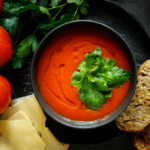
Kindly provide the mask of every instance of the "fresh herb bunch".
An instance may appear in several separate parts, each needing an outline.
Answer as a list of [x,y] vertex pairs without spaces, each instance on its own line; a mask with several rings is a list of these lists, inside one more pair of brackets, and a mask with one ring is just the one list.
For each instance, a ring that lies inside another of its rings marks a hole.
[[[38,46],[41,39],[37,35],[42,35],[42,38],[51,30],[56,27],[64,23],[71,21],[80,19],[81,14],[82,15],[87,15],[88,11],[89,3],[85,0],[64,0],[66,1],[60,0],[44,0],[42,5],[37,5],[38,1],[36,0],[3,0],[3,11],[1,15],[0,23],[10,35],[13,39],[19,38],[18,42],[12,42],[15,43],[14,54],[12,61],[13,61],[13,68],[21,68],[25,62],[26,58],[31,52],[35,52]],[[25,36],[22,36],[22,32],[23,34]]]
[[112,88],[116,87],[120,87],[122,85],[123,81],[127,81],[131,76],[131,72],[128,71],[118,67],[119,66],[115,65],[116,60],[106,59],[101,56],[102,52],[100,48],[98,47],[91,52],[91,54],[87,53],[85,56],[85,60],[81,62],[77,68],[80,71],[74,71],[71,79],[71,83],[70,84],[75,87],[78,87],[79,100],[84,102],[84,104],[87,108],[95,110],[99,109],[102,105],[106,103],[107,98],[112,96]]

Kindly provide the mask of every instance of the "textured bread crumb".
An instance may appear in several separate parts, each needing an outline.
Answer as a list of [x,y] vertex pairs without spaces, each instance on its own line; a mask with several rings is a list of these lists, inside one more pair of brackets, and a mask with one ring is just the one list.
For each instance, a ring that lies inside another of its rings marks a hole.
[[120,130],[122,130],[128,132],[142,131],[150,122],[150,60],[146,60],[139,69],[138,71],[137,78],[137,83],[135,92],[133,97],[130,103],[122,114],[115,120],[116,124]]
[[148,126],[144,128],[145,129],[139,132],[135,132],[134,135],[133,142],[132,142],[134,146],[135,147],[139,150],[150,150],[150,125],[148,125]]

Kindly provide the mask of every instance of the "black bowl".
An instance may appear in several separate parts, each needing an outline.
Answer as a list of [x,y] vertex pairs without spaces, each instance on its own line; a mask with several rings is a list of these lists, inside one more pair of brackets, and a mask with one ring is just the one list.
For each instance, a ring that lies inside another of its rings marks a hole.
[[[47,115],[48,116],[53,119],[59,123],[72,128],[81,129],[92,129],[94,128],[103,126],[115,120],[125,109],[130,102],[134,94],[135,89],[136,87],[137,75],[137,71],[135,59],[133,54],[128,45],[122,37],[114,30],[108,26],[105,25],[97,22],[86,20],[82,20],[78,21],[74,21],[67,23],[64,24],[54,29],[46,35],[40,43],[35,53],[32,61],[31,72],[31,77],[32,85],[34,92],[35,95],[39,103],[44,111]],[[51,40],[54,36],[65,30],[69,28],[76,27],[80,27],[83,26],[95,28],[102,30],[107,33],[114,37],[120,44],[123,48],[128,58],[130,65],[131,70],[134,76],[130,83],[128,92],[127,93],[123,101],[118,108],[106,117],[104,118],[93,121],[76,121],[68,119],[60,115],[53,110],[46,102],[42,96],[38,85],[37,75],[37,71],[38,63],[40,56],[45,47]]]

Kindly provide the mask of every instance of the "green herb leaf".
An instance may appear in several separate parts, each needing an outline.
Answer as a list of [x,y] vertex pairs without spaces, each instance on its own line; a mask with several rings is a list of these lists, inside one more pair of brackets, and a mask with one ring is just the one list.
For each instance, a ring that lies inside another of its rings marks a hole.
[[[18,41],[23,40],[15,47],[16,54],[14,54],[13,64],[13,68],[20,68],[24,62],[25,61],[25,57],[30,54],[31,50],[31,45],[32,45],[32,51],[36,51],[35,50],[37,46],[37,42],[32,42],[35,44],[30,44],[31,38],[27,43],[26,39],[18,39],[23,36],[18,36],[19,35],[24,34],[24,30],[20,30],[22,29],[26,29],[26,27],[29,27],[28,20],[27,20],[29,16],[29,13],[31,13],[32,18],[29,19],[30,24],[33,20],[34,22],[34,27],[32,26],[28,31],[26,34],[28,37],[32,33],[40,33],[40,38],[44,38],[42,37],[41,36],[41,32],[45,35],[49,32],[54,28],[64,23],[74,20],[79,20],[80,18],[80,14],[87,14],[87,10],[85,9],[89,6],[86,0],[66,0],[68,1],[56,0],[43,0],[43,4],[40,6],[36,4],[38,0],[3,0],[3,13],[1,14],[0,25],[1,25],[7,30],[11,37],[19,37],[15,43],[16,45]],[[31,41],[38,41],[32,37],[34,39]],[[51,5],[52,6],[48,5],[50,1]]]
[[86,7],[82,6],[80,8],[81,13],[85,15],[87,15],[88,11]]
[[71,4],[73,5],[70,5],[67,9],[68,12],[73,15],[77,8],[77,5],[75,4]]
[[130,79],[131,75],[131,72],[127,71],[126,71],[122,69],[117,66],[113,66],[112,68],[111,64],[109,67],[109,65],[105,67],[102,67],[103,71],[101,71],[97,72],[97,77],[102,77],[106,79],[107,80],[107,84],[111,86],[112,87],[117,87],[121,86],[121,85],[123,81],[127,81],[129,77]]
[[42,5],[43,7],[47,7],[48,1],[49,0],[44,0],[43,4]]
[[83,76],[87,75],[89,70],[89,68],[87,68],[86,63],[86,61],[82,61],[77,68],[79,71],[80,69],[80,71],[82,75]]
[[48,9],[44,7],[40,6],[39,8],[41,12],[47,14],[50,18],[51,16]]
[[89,5],[87,1],[83,1],[82,4],[82,6],[87,7],[89,7]]
[[69,14],[64,15],[66,16],[62,16],[61,20],[50,19],[49,22],[47,19],[46,21],[39,24],[38,28],[46,35],[49,31],[58,26],[64,23],[71,21],[73,17],[73,15]]
[[31,46],[33,52],[35,52],[39,44],[39,42],[38,38],[34,35],[32,35],[32,37],[30,38],[32,38],[30,42]]
[[109,91],[112,89],[108,86],[107,81],[105,78],[101,77],[98,77],[100,78],[90,75],[89,81],[91,81],[93,86],[99,91]]
[[16,1],[8,0],[3,0],[3,16],[8,17],[10,17],[13,11],[20,8],[21,7],[26,5],[30,3],[28,0],[14,0]]
[[76,3],[76,5],[82,5],[80,4],[84,1],[82,0],[67,0],[68,3]]
[[34,34],[33,34],[29,36],[23,40],[21,42],[17,47],[16,45],[16,49],[14,51],[14,58],[12,59],[13,63],[13,67],[16,68],[21,68],[24,62],[24,61],[29,54],[32,48],[33,53],[34,52],[35,52],[39,44],[39,42],[37,38]]
[[35,51],[39,43],[39,42],[35,35],[33,34],[29,36],[23,40],[21,42],[17,47],[17,53],[16,53],[18,57],[23,57],[29,55],[31,49],[32,47],[32,51]]
[[96,90],[96,89],[92,87],[91,83],[88,81],[86,77],[84,77],[84,79],[82,81],[82,85],[79,89],[78,94],[79,92],[79,98],[82,102],[83,100],[86,105],[84,106],[88,107],[91,106],[92,109],[97,109],[101,107],[102,105],[102,104],[106,103],[106,99],[104,95],[100,92]]
[[103,103],[104,105],[106,103],[106,99],[104,95],[102,93],[91,87],[89,87],[88,92],[86,98],[84,102],[90,105],[91,106],[93,107],[91,108],[98,109],[102,106]]
[[25,56],[24,58],[19,57],[18,58],[16,54],[12,59],[13,63],[12,62],[13,66],[14,69],[18,69],[22,68],[23,64],[25,60]]
[[73,75],[71,79],[71,85],[76,87],[78,88],[79,100],[84,102],[85,107],[89,109],[99,109],[102,105],[106,103],[106,98],[111,97],[112,93],[111,91],[113,87],[120,87],[123,82],[123,81],[127,81],[131,76],[131,72],[130,72],[119,67],[115,65],[115,60],[106,59],[101,56],[102,53],[99,47],[97,47],[90,53],[92,54],[87,53],[85,56],[85,60],[82,61],[77,68],[80,71],[77,71],[73,72]]
[[53,8],[57,6],[60,1],[61,3],[61,0],[51,0],[52,9]]
[[35,4],[37,1],[38,0],[30,0],[30,2]]
[[72,80],[71,85],[77,87],[79,87],[82,79],[82,75],[81,72],[76,71],[74,72],[73,73],[73,77],[71,78]]
[[40,7],[36,4],[31,3],[25,6],[20,7],[10,12],[13,14],[17,15],[21,13],[27,12],[29,10],[38,10],[39,8]]
[[19,21],[19,17],[13,16],[12,17],[3,19],[0,19],[0,25],[4,27],[7,32],[8,32],[11,37],[13,37],[17,35],[17,33],[18,35],[23,26]]
[[80,7],[80,11],[83,15],[87,15],[88,11],[87,7],[89,7],[89,5],[87,1],[83,1]]

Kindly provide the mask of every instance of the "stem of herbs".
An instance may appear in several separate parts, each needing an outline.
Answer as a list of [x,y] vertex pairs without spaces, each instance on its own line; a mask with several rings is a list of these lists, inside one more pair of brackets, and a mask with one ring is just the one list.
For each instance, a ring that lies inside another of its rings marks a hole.
[[57,8],[51,12],[51,16],[54,16],[59,9],[60,8]]
[[34,34],[38,31],[38,27],[34,30],[33,34]]
[[49,8],[48,10],[50,10],[58,8],[63,7],[63,6],[65,3],[64,4],[56,6],[56,7]]
[[67,4],[67,2],[62,5],[61,6],[61,7],[54,17],[51,19],[55,19],[61,11]]
[[78,5],[77,8],[73,16],[75,16],[77,14],[79,7]]
[[81,4],[77,6],[77,8],[73,16],[75,16],[77,14],[79,7],[80,7],[84,0],[82,0]]

